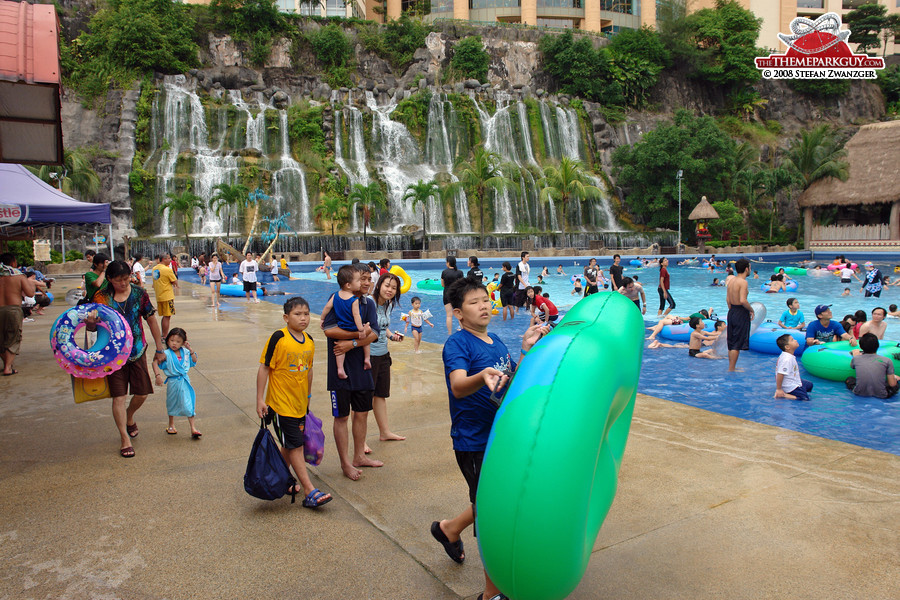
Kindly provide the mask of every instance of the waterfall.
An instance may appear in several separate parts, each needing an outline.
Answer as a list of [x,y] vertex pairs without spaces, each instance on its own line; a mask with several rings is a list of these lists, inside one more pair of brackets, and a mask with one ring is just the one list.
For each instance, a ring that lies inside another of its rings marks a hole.
[[[372,138],[373,158],[378,171],[388,186],[391,223],[394,229],[413,224],[418,225],[422,219],[417,215],[419,208],[414,211],[410,203],[402,200],[408,186],[421,180],[425,182],[433,180],[438,171],[431,166],[421,162],[418,146],[406,127],[401,123],[391,120],[390,115],[397,107],[396,101],[392,100],[388,105],[378,106],[373,94],[366,91],[366,102],[373,115]],[[427,231],[434,233],[445,232],[444,215],[437,200],[429,199]]]
[[[272,189],[278,216],[287,212],[291,212],[295,222],[299,224],[295,231],[302,232],[315,232],[310,213],[310,202],[306,185],[305,171],[299,163],[293,159],[290,148],[287,114],[287,110],[279,109],[281,148],[281,155],[278,161],[278,169],[273,172],[272,181]],[[299,209],[298,213],[293,211],[294,206]]]
[[532,142],[530,134],[530,127],[525,104],[521,102],[517,102],[517,109],[519,120],[520,130],[522,134],[524,144],[523,146],[526,155],[525,157],[528,163],[536,167],[540,167],[534,157]]
[[265,123],[265,113],[266,109],[271,107],[265,102],[263,94],[257,91],[256,97],[259,110],[255,117],[252,113],[249,106],[243,99],[240,91],[236,90],[229,90],[228,94],[232,104],[239,110],[246,113],[246,131],[244,148],[259,150],[262,154],[266,154],[267,150],[267,133]]
[[571,109],[565,109],[557,104],[556,109],[558,128],[558,135],[561,148],[560,153],[560,157],[567,157],[574,160],[582,160],[583,158],[580,148],[580,143],[581,135],[577,113]]
[[[439,171],[448,173],[452,182],[458,182],[458,178],[452,173],[453,166],[456,154],[458,122],[455,110],[445,94],[432,94],[429,106],[427,125],[425,154],[427,162]],[[454,195],[453,202],[456,228],[456,232],[471,232],[472,228],[468,205],[465,192],[461,189]]]
[[[364,130],[362,112],[357,108],[351,105],[342,109],[334,109],[335,153],[335,161],[344,172],[349,180],[351,187],[356,184],[368,186],[371,181],[367,165],[367,158],[364,140]],[[358,212],[355,203],[351,212],[350,231],[357,231],[361,229]],[[345,112],[347,116],[348,149],[346,153],[344,147],[342,121],[345,116]]]
[[552,122],[554,116],[550,112],[550,107],[543,101],[539,101],[539,108],[545,140],[546,154],[549,159],[557,159],[561,158],[559,136],[556,124]]

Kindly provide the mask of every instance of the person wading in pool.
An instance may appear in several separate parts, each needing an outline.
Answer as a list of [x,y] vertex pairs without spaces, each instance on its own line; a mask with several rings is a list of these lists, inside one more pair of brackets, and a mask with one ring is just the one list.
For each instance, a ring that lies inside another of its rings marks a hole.
[[729,371],[736,371],[736,364],[741,350],[749,350],[750,327],[755,313],[748,301],[748,287],[747,278],[751,272],[749,260],[739,259],[735,265],[736,276],[729,283],[726,294],[726,301],[729,308],[727,319],[727,341],[729,360]]
[[850,335],[839,322],[832,320],[832,312],[829,305],[818,305],[815,309],[815,313],[817,320],[813,321],[807,326],[806,333],[806,338],[807,346],[817,345],[840,340],[849,341],[851,346],[856,346],[857,340]]
[[884,320],[888,312],[882,307],[875,307],[871,313],[871,319],[862,324],[859,331],[860,335],[860,339],[865,333],[873,333],[879,340],[883,340],[887,325]]

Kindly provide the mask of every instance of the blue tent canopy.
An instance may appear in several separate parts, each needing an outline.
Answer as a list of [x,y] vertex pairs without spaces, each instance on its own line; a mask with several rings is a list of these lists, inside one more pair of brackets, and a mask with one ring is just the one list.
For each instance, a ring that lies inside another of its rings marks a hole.
[[0,230],[48,226],[84,224],[111,224],[110,204],[89,203],[78,201],[47,184],[19,164],[0,164]]

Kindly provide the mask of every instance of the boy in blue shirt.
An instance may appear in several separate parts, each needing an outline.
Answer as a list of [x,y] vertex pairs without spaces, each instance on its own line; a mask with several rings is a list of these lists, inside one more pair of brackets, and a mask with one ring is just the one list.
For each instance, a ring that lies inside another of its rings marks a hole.
[[800,304],[796,298],[788,298],[786,302],[788,308],[783,313],[778,321],[779,326],[786,329],[792,329],[803,330],[805,327],[805,321],[803,313],[799,310]]
[[[450,336],[444,346],[443,354],[451,417],[451,435],[458,465],[469,486],[469,498],[471,505],[455,518],[431,523],[431,533],[455,562],[462,563],[465,558],[461,532],[474,523],[477,485],[490,431],[498,406],[491,398],[492,391],[504,388],[516,366],[506,346],[496,335],[486,332],[491,319],[491,301],[486,288],[481,282],[467,277],[453,283],[447,290],[448,301],[462,329]],[[530,349],[549,329],[535,324],[527,330],[522,341],[522,354]],[[485,588],[478,600],[505,600],[485,572]]]
[[812,346],[840,340],[849,340],[852,347],[856,345],[856,340],[851,337],[844,329],[842,325],[836,321],[831,320],[832,312],[829,305],[818,305],[815,310],[817,320],[812,322],[807,326],[806,333],[807,346]]

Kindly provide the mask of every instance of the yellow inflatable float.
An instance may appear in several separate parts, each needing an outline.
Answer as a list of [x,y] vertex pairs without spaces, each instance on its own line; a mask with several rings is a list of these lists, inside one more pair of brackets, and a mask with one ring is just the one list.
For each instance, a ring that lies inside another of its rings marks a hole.
[[397,265],[395,265],[390,268],[389,272],[395,275],[400,278],[401,284],[400,293],[403,294],[407,293],[411,289],[412,281],[410,277],[403,268]]

